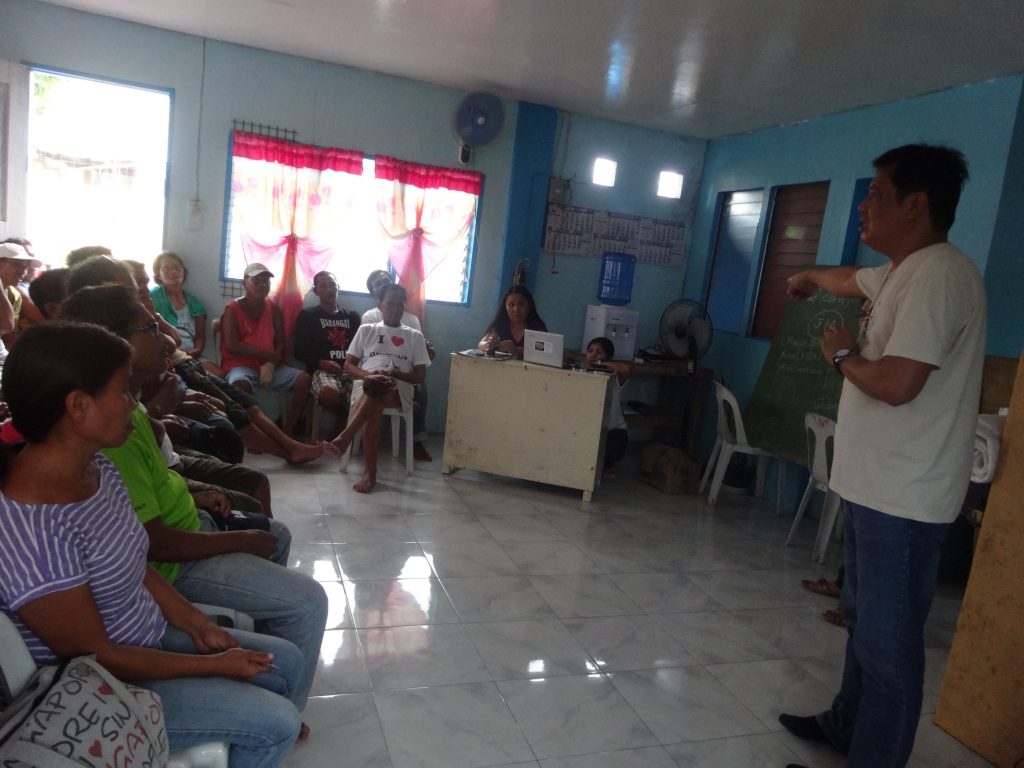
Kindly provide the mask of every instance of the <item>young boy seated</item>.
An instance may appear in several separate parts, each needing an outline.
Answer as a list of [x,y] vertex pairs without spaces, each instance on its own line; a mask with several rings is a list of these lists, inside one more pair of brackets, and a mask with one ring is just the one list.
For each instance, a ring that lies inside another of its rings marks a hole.
[[616,475],[615,464],[624,457],[628,443],[626,425],[622,410],[620,396],[620,386],[630,378],[633,364],[613,361],[614,346],[611,340],[605,337],[596,337],[588,343],[586,351],[587,366],[611,370],[616,374],[613,380],[611,404],[605,418],[604,426],[607,431],[607,435],[604,459],[604,475],[611,477]]

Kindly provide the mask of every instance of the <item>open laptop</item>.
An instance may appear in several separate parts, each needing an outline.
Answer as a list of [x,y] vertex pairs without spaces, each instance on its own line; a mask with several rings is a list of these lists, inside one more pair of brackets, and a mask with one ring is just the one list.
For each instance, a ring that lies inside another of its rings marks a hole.
[[526,362],[562,368],[563,364],[564,335],[529,330],[525,330],[524,339],[524,362]]

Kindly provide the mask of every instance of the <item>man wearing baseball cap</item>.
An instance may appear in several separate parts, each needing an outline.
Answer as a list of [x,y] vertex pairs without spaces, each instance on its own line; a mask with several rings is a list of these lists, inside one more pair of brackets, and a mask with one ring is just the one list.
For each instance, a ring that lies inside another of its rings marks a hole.
[[251,392],[258,383],[279,392],[292,391],[292,402],[287,414],[282,414],[282,428],[285,433],[294,436],[296,423],[304,411],[310,393],[311,377],[307,372],[286,365],[285,338],[283,319],[280,309],[269,300],[270,282],[275,275],[262,263],[251,263],[245,269],[243,275],[244,296],[228,302],[221,323],[221,359],[227,381]]
[[42,316],[20,288],[19,284],[29,269],[42,267],[42,262],[32,256],[21,243],[14,238],[0,243],[0,281],[7,299],[13,310],[13,327],[3,332],[6,336],[5,340],[8,347],[15,342],[14,332],[19,329],[19,322],[24,314],[28,315],[28,319],[33,322],[42,322]]

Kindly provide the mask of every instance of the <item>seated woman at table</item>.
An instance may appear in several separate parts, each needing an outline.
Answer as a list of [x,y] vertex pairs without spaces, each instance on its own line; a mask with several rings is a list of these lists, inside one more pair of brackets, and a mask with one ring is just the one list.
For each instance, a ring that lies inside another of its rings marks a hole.
[[529,290],[524,285],[513,285],[505,292],[498,309],[478,347],[483,352],[492,354],[496,351],[512,354],[522,359],[525,331],[530,330],[546,332],[547,326],[537,312],[534,300]]
[[[6,361],[2,383],[15,425],[28,443],[16,456],[0,455],[0,609],[13,621],[38,666],[91,653],[116,676],[156,691],[162,698],[170,749],[177,750],[213,740],[229,743],[231,768],[277,765],[300,735],[301,723],[295,697],[303,668],[302,654],[294,644],[276,637],[221,629],[171,587],[147,562],[149,541],[114,465],[98,451],[122,444],[130,436],[135,403],[130,384],[132,348],[126,341],[97,326],[58,322],[28,328]],[[150,333],[145,326],[132,332]]]

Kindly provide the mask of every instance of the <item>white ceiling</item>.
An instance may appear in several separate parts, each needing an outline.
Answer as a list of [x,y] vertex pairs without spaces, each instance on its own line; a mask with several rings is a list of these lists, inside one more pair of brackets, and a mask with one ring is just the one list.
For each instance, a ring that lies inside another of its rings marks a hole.
[[57,0],[56,4],[182,32],[411,78],[467,91],[490,90],[503,97],[707,139],[788,123],[1024,71],[1024,2],[1020,0],[169,0]]

